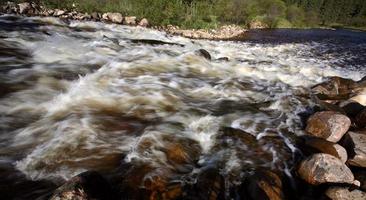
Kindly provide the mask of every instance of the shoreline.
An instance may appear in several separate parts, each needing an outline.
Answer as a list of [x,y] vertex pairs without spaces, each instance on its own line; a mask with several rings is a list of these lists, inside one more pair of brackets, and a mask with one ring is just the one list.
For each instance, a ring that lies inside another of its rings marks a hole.
[[8,14],[12,14],[20,16],[35,17],[33,16],[46,17],[54,17],[66,20],[93,21],[97,22],[110,23],[131,26],[138,26],[155,30],[166,32],[167,34],[185,37],[191,39],[223,40],[234,40],[241,37],[247,30],[237,25],[224,25],[216,29],[212,29],[208,30],[204,29],[181,29],[180,27],[171,25],[165,26],[150,26],[148,19],[144,18],[139,19],[135,16],[124,16],[120,13],[114,12],[100,13],[94,12],[90,14],[76,11],[77,10],[55,9],[50,9],[35,3],[30,3],[26,2],[17,4],[12,2],[8,2],[0,6],[0,15]]

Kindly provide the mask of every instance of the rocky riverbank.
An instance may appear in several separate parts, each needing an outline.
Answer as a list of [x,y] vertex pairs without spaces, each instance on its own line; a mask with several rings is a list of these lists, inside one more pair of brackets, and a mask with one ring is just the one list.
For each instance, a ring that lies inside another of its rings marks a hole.
[[[296,185],[300,194],[295,195],[288,191],[290,186],[284,175],[275,171],[257,169],[255,173],[245,178],[241,184],[230,190],[237,199],[268,199],[272,200],[291,199],[296,196],[302,199],[360,200],[366,199],[366,119],[365,94],[366,78],[356,82],[352,80],[336,77],[332,77],[327,81],[311,88],[313,97],[318,104],[312,109],[319,110],[310,115],[306,121],[305,135],[299,137],[298,146],[301,150],[302,158],[295,167],[292,183]],[[190,186],[179,184],[167,186],[164,179],[157,175],[155,179],[144,180],[138,175],[149,170],[149,166],[132,167],[127,165],[125,171],[121,173],[122,181],[117,187],[113,186],[97,172],[85,172],[75,177],[56,190],[51,198],[52,200],[61,199],[65,200],[74,199],[118,199],[126,197],[136,199],[224,199],[225,195],[223,179],[222,175],[216,169],[205,169],[197,176],[197,182]],[[185,162],[184,154],[185,150],[174,147],[168,150],[177,162]],[[144,188],[136,189],[136,184],[144,182]]]
[[82,20],[99,21],[107,23],[114,23],[118,24],[134,26],[147,27],[159,30],[164,31],[169,34],[182,36],[193,39],[227,40],[232,39],[238,38],[244,34],[246,30],[239,26],[233,25],[223,26],[217,29],[208,30],[202,29],[194,30],[196,29],[182,29],[177,26],[150,26],[148,19],[144,18],[139,19],[134,16],[124,16],[120,13],[113,12],[101,13],[95,12],[91,13],[87,13],[79,12],[76,10],[54,9],[50,9],[38,4],[31,2],[26,2],[17,4],[12,2],[7,2],[0,7],[0,13],[9,14],[13,14],[29,16],[57,17],[62,19],[69,20]]

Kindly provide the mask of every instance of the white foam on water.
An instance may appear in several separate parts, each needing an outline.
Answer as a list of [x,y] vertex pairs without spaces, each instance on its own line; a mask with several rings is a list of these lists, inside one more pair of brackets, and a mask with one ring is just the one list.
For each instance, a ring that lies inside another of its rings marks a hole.
[[[13,131],[11,147],[24,150],[24,156],[16,162],[16,167],[32,179],[61,177],[67,179],[80,172],[102,165],[104,158],[117,154],[126,155],[124,162],[131,162],[135,159],[147,162],[156,167],[167,166],[171,169],[175,167],[168,162],[166,153],[161,150],[167,143],[162,138],[174,136],[190,139],[198,143],[202,150],[199,164],[206,164],[224,162],[225,172],[235,171],[246,163],[250,165],[255,163],[255,155],[240,162],[238,155],[242,152],[251,151],[243,146],[235,150],[221,151],[216,155],[211,155],[212,148],[219,145],[216,139],[223,127],[230,127],[241,130],[252,135],[259,141],[272,136],[273,132],[284,141],[285,145],[292,153],[297,149],[279,129],[285,129],[294,134],[299,134],[300,120],[296,113],[304,111],[310,100],[297,96],[296,93],[306,93],[306,88],[320,82],[329,76],[338,76],[359,80],[366,73],[344,69],[333,68],[330,61],[320,57],[310,57],[308,51],[319,43],[266,45],[243,42],[192,40],[175,36],[168,36],[164,33],[149,29],[91,22],[72,21],[68,24],[54,18],[35,18],[30,20],[40,20],[49,24],[41,28],[51,34],[46,34],[16,31],[7,34],[7,41],[16,42],[31,54],[30,68],[10,70],[8,74],[20,81],[29,82],[29,87],[0,99],[0,111],[15,118],[25,115],[34,120]],[[131,43],[131,39],[154,39],[186,45],[153,45]],[[138,133],[129,133],[133,123],[122,124],[126,117],[141,123],[150,123],[146,130],[142,130]],[[277,166],[282,153],[270,146],[263,148],[273,156],[268,165]],[[114,126],[121,126],[120,130],[106,131],[111,125],[103,125],[103,118],[99,116],[111,116]],[[194,52],[202,47],[211,53],[213,61],[209,61]],[[149,140],[152,144],[141,150],[141,144]],[[214,61],[220,57],[231,58],[228,62]],[[237,144],[233,138],[232,144],[235,148]],[[231,102],[235,107],[231,108]]]

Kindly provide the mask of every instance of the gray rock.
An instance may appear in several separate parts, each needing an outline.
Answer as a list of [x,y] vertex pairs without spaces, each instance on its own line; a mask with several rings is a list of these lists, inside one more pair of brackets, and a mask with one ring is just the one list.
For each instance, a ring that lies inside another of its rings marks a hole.
[[322,138],[328,141],[333,142],[335,143],[339,141],[348,130],[351,124],[351,120],[346,116],[333,111],[322,111],[324,112],[320,112],[316,113],[309,118],[307,122],[306,131],[307,133],[316,137]]
[[349,155],[349,159],[348,159],[347,163],[353,166],[361,167],[365,167],[366,169],[366,130],[362,130],[364,131],[351,132],[351,131],[347,133],[341,143],[347,150]]
[[360,190],[349,190],[349,188],[345,187],[331,187],[325,192],[326,196],[332,200],[365,200],[366,198],[366,193]]
[[354,176],[351,171],[342,161],[335,157],[329,154],[319,153],[320,154],[315,154],[309,157],[302,161],[299,167],[298,172],[301,178],[310,184],[317,185],[325,183],[342,183],[353,184],[355,183]]

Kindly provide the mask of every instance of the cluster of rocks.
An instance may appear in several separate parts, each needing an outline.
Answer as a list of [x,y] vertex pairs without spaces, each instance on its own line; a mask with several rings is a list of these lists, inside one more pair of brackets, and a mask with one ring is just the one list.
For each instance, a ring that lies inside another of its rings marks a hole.
[[92,13],[85,13],[79,12],[75,10],[55,9],[50,9],[36,3],[32,2],[26,2],[17,4],[12,2],[8,2],[0,8],[0,13],[24,15],[29,16],[59,17],[58,18],[74,20],[87,20],[109,22],[118,24],[131,25],[136,25],[144,27],[148,27],[150,22],[145,18],[139,20],[134,16],[124,16],[120,13],[111,13],[113,12],[103,13],[94,12]]
[[217,29],[212,29],[208,30],[202,29],[195,30],[197,29],[181,29],[181,28],[177,26],[167,25],[169,26],[161,27],[155,27],[159,30],[161,30],[173,35],[177,35],[193,39],[203,39],[220,40],[231,39],[240,38],[246,31],[247,30],[237,25],[229,25],[223,26]]
[[328,198],[334,200],[357,200],[366,199],[366,181],[365,177],[366,171],[366,111],[364,99],[364,95],[366,91],[366,80],[365,78],[357,82],[349,79],[345,79],[338,77],[330,77],[328,81],[315,86],[312,89],[314,99],[316,99],[323,110],[315,113],[308,118],[305,130],[306,134],[303,138],[302,150],[307,157],[299,164],[298,171],[298,175],[309,184],[314,186],[323,185],[329,185],[324,195]]

